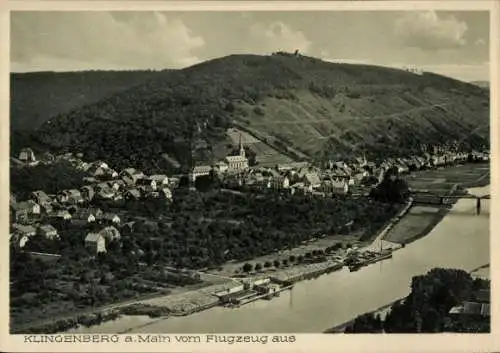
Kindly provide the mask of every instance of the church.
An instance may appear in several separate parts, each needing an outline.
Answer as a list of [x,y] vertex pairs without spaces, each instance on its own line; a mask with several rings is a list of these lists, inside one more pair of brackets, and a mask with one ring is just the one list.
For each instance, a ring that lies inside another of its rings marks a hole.
[[228,172],[238,172],[246,170],[250,167],[249,166],[248,160],[245,155],[245,151],[242,142],[242,138],[240,134],[239,149],[239,155],[233,156],[227,156],[225,159],[226,164],[227,162],[228,168]]

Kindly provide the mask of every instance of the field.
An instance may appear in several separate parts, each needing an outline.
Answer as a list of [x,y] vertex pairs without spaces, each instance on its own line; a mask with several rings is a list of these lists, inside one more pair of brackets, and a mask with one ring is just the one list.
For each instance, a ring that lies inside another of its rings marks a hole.
[[387,235],[384,240],[395,243],[401,244],[405,244],[425,235],[441,220],[444,210],[438,207],[431,207],[413,206],[406,216],[394,226],[394,227]]
[[286,164],[292,162],[292,159],[282,154],[278,151],[267,144],[254,137],[250,134],[244,131],[234,128],[230,128],[232,129],[228,129],[227,133],[233,144],[237,146],[239,143],[240,135],[243,144],[251,149],[256,155],[256,160],[259,165],[262,166],[274,167],[277,164]]
[[[489,179],[485,176],[489,171],[489,164],[486,163],[482,164],[469,164],[434,170],[421,171],[413,176],[408,177],[407,180],[411,188],[416,189],[439,190],[448,190],[455,184],[460,184],[465,186],[470,185],[475,186],[474,184],[480,183],[481,185],[489,183]],[[482,178],[482,183],[478,181]]]

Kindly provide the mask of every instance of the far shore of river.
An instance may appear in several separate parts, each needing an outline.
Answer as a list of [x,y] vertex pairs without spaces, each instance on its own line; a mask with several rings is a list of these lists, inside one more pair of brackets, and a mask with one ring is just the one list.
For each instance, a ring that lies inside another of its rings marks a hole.
[[[379,315],[383,320],[389,312],[394,304],[398,303],[402,303],[407,298],[405,297],[391,302],[365,314]],[[334,327],[328,329],[323,332],[325,333],[344,333],[344,330],[350,325],[354,323],[354,319],[348,321]],[[474,277],[476,276],[484,278],[489,279],[489,274],[486,276],[481,273],[486,271],[483,270],[489,270],[491,264],[486,264],[468,272]]]
[[[170,316],[183,316],[209,309],[218,305],[218,298],[213,294],[232,284],[232,280],[226,276],[225,280],[218,280],[218,283],[190,290],[179,291],[178,293],[143,299],[139,298],[122,304],[117,303],[76,317],[60,319],[23,331],[30,333],[78,332],[78,327],[83,326],[88,327],[101,324],[107,321],[112,321],[122,316],[139,315],[144,315],[161,320],[166,319]],[[358,248],[371,248],[376,249],[380,247],[390,248],[394,251],[426,235],[445,217],[449,210],[444,208],[429,206],[410,206],[398,215],[383,228],[389,228],[379,233],[370,244],[358,242]],[[342,264],[337,261],[329,260],[324,262],[312,264],[302,264],[277,269],[265,275],[274,277],[291,282],[296,282],[315,277],[342,268]],[[487,185],[485,173],[473,185],[470,181],[466,187]],[[394,303],[390,303],[374,311],[376,312],[386,310]],[[217,274],[206,273],[210,276],[217,276]],[[258,276],[264,276],[261,272]],[[348,241],[352,239],[344,239]]]

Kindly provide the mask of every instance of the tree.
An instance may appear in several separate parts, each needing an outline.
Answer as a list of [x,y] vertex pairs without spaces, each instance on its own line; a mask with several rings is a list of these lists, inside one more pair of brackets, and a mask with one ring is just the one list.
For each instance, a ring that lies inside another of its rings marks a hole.
[[206,192],[212,190],[214,186],[213,177],[210,175],[201,175],[203,176],[198,176],[195,181],[195,186],[198,191],[202,192]]
[[295,262],[296,261],[296,257],[294,255],[290,255],[289,257],[289,261],[291,262]]
[[272,263],[268,261],[267,260],[264,264],[264,267],[267,268],[271,267],[272,265]]
[[248,273],[252,271],[253,267],[252,264],[248,263],[245,263],[242,268],[243,272],[244,272]]
[[410,193],[408,184],[405,179],[400,178],[397,168],[393,167],[386,172],[382,181],[377,187],[372,189],[370,193],[370,196],[375,199],[382,202],[398,203],[405,202],[408,198]]
[[262,265],[259,263],[258,262],[255,266],[255,271],[259,271],[262,270]]
[[278,260],[274,260],[273,263],[274,267],[276,267],[276,268],[280,267],[280,261]]

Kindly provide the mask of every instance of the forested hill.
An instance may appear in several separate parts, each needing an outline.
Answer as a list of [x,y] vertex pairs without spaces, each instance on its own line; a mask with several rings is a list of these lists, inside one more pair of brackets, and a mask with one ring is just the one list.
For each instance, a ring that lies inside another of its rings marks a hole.
[[14,131],[35,129],[54,116],[97,101],[110,96],[119,91],[127,89],[158,76],[159,72],[149,71],[79,71],[77,72],[44,72],[22,73],[11,73],[10,78],[11,108],[11,127]]
[[186,165],[188,158],[187,140],[192,130],[196,132],[196,160],[206,162],[219,157],[216,146],[226,139],[226,129],[236,123],[247,130],[292,147],[317,160],[358,156],[366,151],[368,157],[409,153],[418,149],[422,143],[439,143],[459,141],[465,146],[489,144],[489,92],[474,85],[429,73],[419,75],[395,69],[373,66],[331,63],[310,57],[278,54],[268,56],[246,55],[233,55],[205,62],[182,70],[174,71],[103,100],[80,108],[52,119],[39,128],[36,135],[42,143],[59,150],[69,149],[84,152],[88,158],[103,158],[118,168],[134,166],[148,170],[156,170],[161,153],[167,153]]

